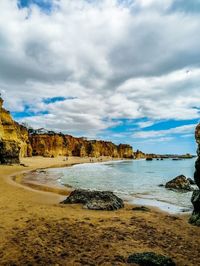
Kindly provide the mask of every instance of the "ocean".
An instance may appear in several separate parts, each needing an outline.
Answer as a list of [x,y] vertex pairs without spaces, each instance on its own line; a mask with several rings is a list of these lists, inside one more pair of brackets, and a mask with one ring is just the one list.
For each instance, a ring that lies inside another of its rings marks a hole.
[[[193,178],[195,158],[191,159],[187,159],[175,161],[171,159],[164,159],[163,161],[154,159],[153,161],[139,160],[129,160],[113,161],[98,163],[92,163],[78,164],[71,167],[46,169],[47,173],[44,175],[45,179],[45,183],[50,177],[51,183],[57,184],[65,186],[70,186],[74,188],[79,188],[95,190],[107,190],[112,191],[125,200],[132,204],[146,205],[158,207],[162,210],[172,213],[187,212],[191,211],[192,205],[190,200],[191,198],[192,192],[178,192],[166,189],[165,187],[160,187],[159,184],[164,184],[168,181],[181,174]],[[41,182],[42,177],[39,173],[40,177],[36,176]]]

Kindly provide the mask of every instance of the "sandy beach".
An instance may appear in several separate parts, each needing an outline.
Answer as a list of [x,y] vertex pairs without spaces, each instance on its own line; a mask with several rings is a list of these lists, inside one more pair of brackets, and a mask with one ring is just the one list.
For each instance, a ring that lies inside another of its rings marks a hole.
[[[112,212],[104,211],[92,211],[83,209],[81,205],[60,205],[59,203],[65,196],[58,194],[57,191],[52,192],[33,189],[22,185],[12,180],[11,176],[19,175],[23,172],[43,168],[68,165],[76,163],[80,163],[89,162],[89,158],[69,158],[67,162],[64,157],[50,158],[34,157],[36,158],[26,158],[21,161],[26,167],[17,165],[11,166],[0,166],[0,214],[1,218],[0,231],[0,265],[112,265],[127,265],[126,261],[128,256],[134,252],[151,251],[169,256],[175,261],[177,265],[200,265],[200,228],[188,224],[188,215],[173,216],[152,208],[148,212],[136,211],[132,210],[133,206],[126,205],[124,209]],[[68,193],[67,188],[63,194]]]

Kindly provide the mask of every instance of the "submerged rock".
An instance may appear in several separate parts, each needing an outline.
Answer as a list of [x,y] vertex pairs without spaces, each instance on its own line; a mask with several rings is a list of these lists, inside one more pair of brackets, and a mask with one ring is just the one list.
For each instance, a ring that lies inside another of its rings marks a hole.
[[137,207],[133,207],[132,210],[135,211],[140,211],[149,212],[150,210],[150,209],[144,206],[135,206]]
[[152,161],[154,159],[152,157],[148,157],[147,156],[146,161]]
[[[192,215],[189,220],[190,223],[197,226],[200,226],[200,190],[195,190],[193,193],[191,200],[192,203],[194,208]],[[196,184],[200,189],[200,124],[198,124],[198,125],[196,128],[195,135],[196,141],[198,145],[197,153],[198,157],[195,164],[195,168],[194,179]]]
[[171,258],[158,254],[157,254],[153,252],[145,252],[143,253],[137,253],[133,254],[128,257],[127,263],[134,263],[143,266],[174,266],[176,265]]
[[190,184],[190,183],[184,175],[180,175],[176,177],[170,181],[166,183],[165,188],[178,190],[187,191],[193,191],[193,189]]
[[76,189],[78,190],[74,190],[63,202],[60,203],[67,204],[82,203],[84,208],[86,208],[92,210],[116,210],[124,207],[123,200],[116,196],[113,192],[107,191],[93,191],[80,189]]

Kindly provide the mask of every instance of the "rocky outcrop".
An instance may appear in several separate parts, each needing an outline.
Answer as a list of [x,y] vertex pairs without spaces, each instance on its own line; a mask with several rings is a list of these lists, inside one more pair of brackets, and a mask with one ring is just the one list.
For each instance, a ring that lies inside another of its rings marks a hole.
[[154,159],[152,157],[148,157],[147,156],[146,161],[152,161]]
[[133,158],[133,151],[131,146],[126,144],[120,144],[117,148],[119,157],[122,158]]
[[32,150],[32,155],[35,156],[54,157],[61,155],[67,155],[66,150],[67,142],[66,144],[65,138],[61,135],[53,134],[55,135],[39,134],[30,135],[29,138],[31,144]]
[[106,211],[116,210],[124,207],[123,201],[112,192],[106,191],[91,191],[87,190],[77,189],[78,190],[74,190],[63,202],[60,203],[67,204],[72,204],[79,203],[83,204],[83,207],[92,210],[108,210]]
[[174,261],[170,258],[169,257],[154,253],[155,252],[145,252],[141,253],[135,253],[129,256],[127,262],[128,263],[135,264],[143,266],[174,266],[176,265]]
[[22,125],[19,124],[13,120],[9,112],[3,108],[3,101],[0,97],[0,148],[1,146],[0,155],[0,163],[7,163],[5,162],[14,163],[19,162],[20,157],[40,156],[49,157],[63,156],[94,157],[107,156],[115,158],[133,158],[133,150],[131,146],[126,144],[115,145],[111,142],[105,141],[92,140],[88,140],[84,138],[77,138],[69,135],[65,135],[61,133],[56,133],[42,129],[36,130],[32,129],[28,129]]
[[197,128],[196,126],[195,137],[198,146],[197,151],[197,155],[198,157],[195,164],[195,169],[194,178],[195,182],[199,189],[193,192],[192,199],[191,199],[194,209],[192,215],[189,220],[189,222],[195,225],[200,226],[200,190],[200,124],[198,124]]
[[133,153],[134,159],[141,159],[146,158],[146,154],[139,150],[137,150]]
[[165,188],[177,190],[186,191],[192,191],[193,189],[190,184],[190,183],[187,178],[183,175],[180,175],[176,177],[170,181],[166,183]]
[[197,155],[198,157],[195,164],[195,168],[194,179],[198,187],[200,188],[200,124],[198,124],[197,128],[196,126],[195,134],[195,138],[198,146],[197,149]]
[[29,156],[32,154],[31,149],[31,147],[29,143],[29,137],[27,129],[21,125],[20,125],[13,120],[10,114],[7,110],[3,108],[3,101],[1,97],[0,100],[0,164],[5,163],[18,163],[20,157],[24,157]]
[[52,133],[50,134],[30,134],[29,138],[33,151],[33,155],[38,155],[48,157],[55,157],[60,155],[67,156],[74,156],[83,157],[87,156],[92,157],[109,156],[115,158],[133,158],[133,150],[131,146],[126,144],[121,144],[118,146],[111,142],[92,140],[88,140],[84,138],[76,138],[72,136],[60,134]]
[[0,141],[0,164],[16,164],[14,163],[18,164],[19,162],[20,147],[19,146],[17,142],[13,141]]

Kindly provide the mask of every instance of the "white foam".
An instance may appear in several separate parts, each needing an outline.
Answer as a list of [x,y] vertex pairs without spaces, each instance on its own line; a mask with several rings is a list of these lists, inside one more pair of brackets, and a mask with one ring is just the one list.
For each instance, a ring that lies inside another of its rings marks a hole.
[[179,214],[184,212],[185,213],[190,213],[191,211],[191,209],[182,207],[169,203],[161,201],[148,199],[139,198],[135,198],[129,203],[140,205],[142,205],[156,207],[163,211],[167,212],[171,214]]

